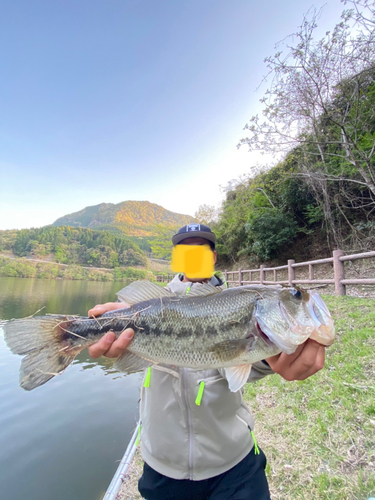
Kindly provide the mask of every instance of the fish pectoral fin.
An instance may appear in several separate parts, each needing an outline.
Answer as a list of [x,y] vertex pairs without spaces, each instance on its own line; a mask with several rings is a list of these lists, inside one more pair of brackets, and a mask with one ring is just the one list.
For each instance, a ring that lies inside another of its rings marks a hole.
[[252,364],[246,364],[227,368],[225,368],[225,376],[228,382],[229,388],[232,392],[236,392],[242,388],[248,380],[251,370]]
[[233,359],[240,356],[242,354],[249,351],[254,345],[255,337],[251,336],[252,337],[241,339],[233,339],[225,340],[214,345],[212,349],[213,351],[223,353],[226,359]]
[[162,287],[154,283],[146,281],[135,281],[121,290],[116,294],[121,302],[125,302],[130,305],[133,305],[143,301],[145,301],[157,298],[169,297],[178,296],[166,290]]
[[129,374],[138,372],[142,371],[150,366],[152,366],[154,363],[128,351],[127,351],[117,359],[113,366],[119,371]]

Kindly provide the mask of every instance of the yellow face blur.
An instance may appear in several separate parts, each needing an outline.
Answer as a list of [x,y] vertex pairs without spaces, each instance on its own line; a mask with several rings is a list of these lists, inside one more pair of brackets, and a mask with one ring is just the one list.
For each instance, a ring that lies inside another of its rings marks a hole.
[[171,267],[172,271],[184,273],[188,277],[194,279],[198,278],[203,279],[212,277],[214,270],[214,254],[209,245],[185,245],[181,244],[174,247],[172,253]]

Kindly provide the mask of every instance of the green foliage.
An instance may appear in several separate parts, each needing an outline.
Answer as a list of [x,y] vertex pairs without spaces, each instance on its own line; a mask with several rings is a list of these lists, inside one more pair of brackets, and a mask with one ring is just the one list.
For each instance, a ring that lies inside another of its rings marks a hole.
[[297,169],[295,162],[295,152],[290,156],[268,171],[260,173],[251,178],[243,180],[227,191],[219,222],[213,227],[218,237],[217,251],[220,259],[235,261],[238,256],[247,255],[263,259],[277,256],[279,250],[295,236],[297,231],[308,232],[310,227],[305,212],[307,207],[315,207],[313,198],[306,186],[301,179],[295,176]]
[[157,235],[154,239],[150,240],[149,243],[151,247],[152,255],[157,258],[164,259],[170,259],[172,251],[172,236],[177,232],[179,228],[159,224],[155,228],[155,232]]
[[12,251],[18,232],[17,230],[0,230],[0,252],[7,252]]
[[121,265],[126,266],[138,266],[147,267],[147,261],[146,257],[136,252],[132,249],[129,249],[125,251],[119,256],[119,261]]
[[146,257],[136,244],[123,235],[118,236],[107,231],[93,231],[85,228],[59,227],[48,226],[43,228],[33,229],[26,229],[18,231],[0,231],[0,248],[12,252],[18,256],[31,256],[44,259],[48,256],[53,260],[59,263],[81,265],[86,265],[104,268],[114,268],[120,265],[143,266],[147,265]]
[[321,206],[307,205],[304,212],[306,219],[309,224],[314,224],[314,223],[322,221],[324,218],[324,214],[323,210]]
[[296,235],[297,229],[297,224],[292,215],[288,213],[283,213],[277,209],[273,208],[269,208],[260,213],[251,217],[245,227],[248,234],[248,240],[251,245],[251,251],[261,259],[267,260],[274,256],[282,247],[291,242]]
[[0,259],[0,276],[8,277],[31,278],[36,277],[37,273],[36,267],[24,260],[20,260],[16,261],[5,259]]

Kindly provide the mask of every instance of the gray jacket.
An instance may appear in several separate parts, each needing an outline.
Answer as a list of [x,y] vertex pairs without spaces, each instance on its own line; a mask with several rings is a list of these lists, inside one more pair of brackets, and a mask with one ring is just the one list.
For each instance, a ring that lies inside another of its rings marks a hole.
[[[196,370],[164,365],[153,365],[148,388],[142,386],[140,407],[141,425],[141,454],[146,463],[160,473],[175,479],[202,480],[225,472],[241,461],[251,450],[254,444],[250,432],[255,425],[250,411],[243,400],[242,391],[234,393],[229,390],[227,381],[224,376],[224,370]],[[192,287],[202,286],[198,283],[183,283],[177,275],[166,287],[173,293],[184,294]],[[255,381],[273,372],[265,362],[254,363],[248,381]],[[225,289],[223,280],[216,272],[210,283]],[[203,393],[199,402],[198,392],[202,386],[204,381]]]

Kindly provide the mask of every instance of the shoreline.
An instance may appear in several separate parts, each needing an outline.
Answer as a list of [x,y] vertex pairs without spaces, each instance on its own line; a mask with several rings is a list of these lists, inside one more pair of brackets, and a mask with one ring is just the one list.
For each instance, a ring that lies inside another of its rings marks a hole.
[[133,267],[99,268],[84,266],[77,264],[65,264],[37,259],[30,259],[26,257],[17,257],[0,254],[0,277],[7,278],[24,278],[69,280],[92,281],[100,281],[107,282],[113,281],[126,283],[138,280],[156,281],[155,273],[161,273],[156,269],[151,269],[155,266],[150,266],[149,269]]

